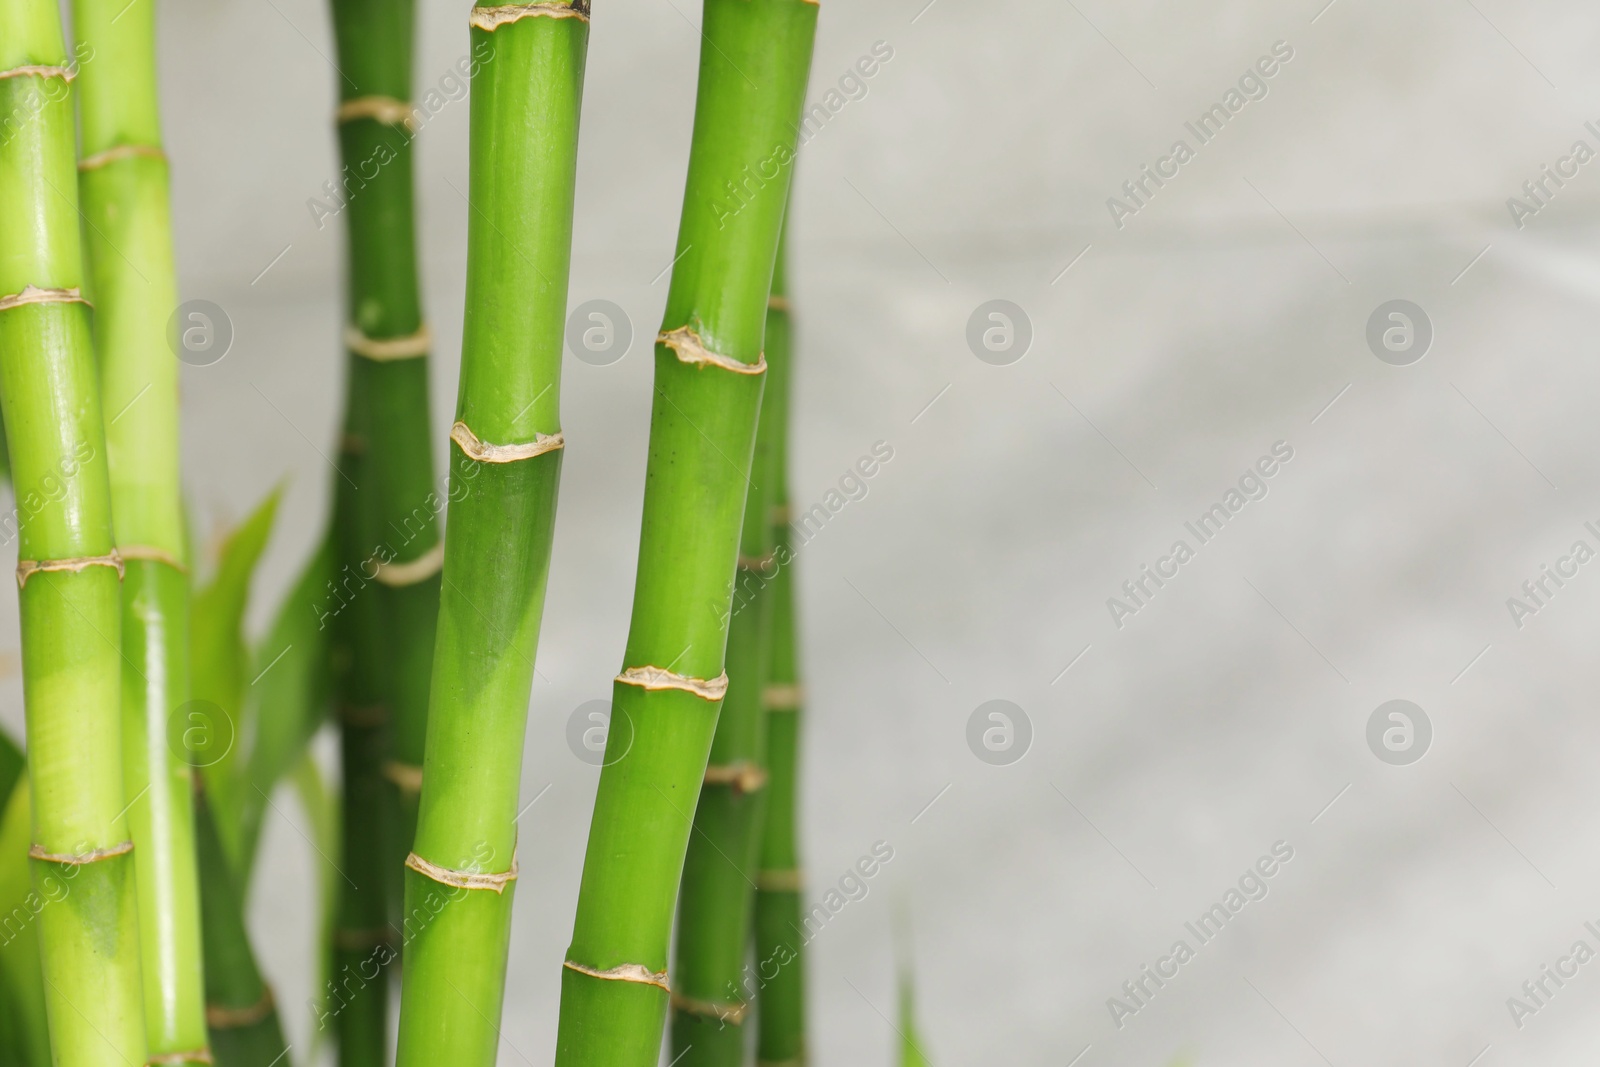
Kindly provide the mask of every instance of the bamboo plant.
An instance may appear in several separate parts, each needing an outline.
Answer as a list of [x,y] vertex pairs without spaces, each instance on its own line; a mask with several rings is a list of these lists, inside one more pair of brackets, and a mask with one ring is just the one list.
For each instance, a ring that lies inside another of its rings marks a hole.
[[208,1063],[190,764],[169,737],[231,730],[191,707],[188,716],[205,721],[168,723],[189,700],[189,596],[179,472],[178,361],[168,347],[167,322],[178,305],[169,213],[168,167],[161,145],[156,79],[154,5],[126,8],[124,0],[73,0],[73,22],[80,49],[93,56],[77,78],[82,154],[78,165],[102,405],[109,417],[106,433],[114,530],[126,571],[122,587],[122,730],[124,784],[138,890],[146,1026],[150,1059],[163,1064]]
[[580,106],[588,38],[588,3],[558,1],[473,9],[470,22],[474,56],[492,48],[493,61],[476,73],[471,94],[467,294],[457,416],[451,432],[452,474],[442,592],[417,833],[406,871],[405,958],[398,1053],[400,1067],[491,1067],[496,1061],[516,870],[516,825],[524,734],[551,550],[562,447],[558,400],[571,248]]
[[564,965],[556,1063],[562,1067],[645,1067],[656,1062],[671,988],[667,972],[668,942],[688,838],[727,681],[724,665],[734,575],[763,384],[765,315],[814,37],[817,6],[806,0],[705,0],[693,138],[673,275],[655,358],[655,385],[634,606],[623,669],[614,686],[611,730],[593,812],[571,945]]
[[347,408],[335,512],[336,538],[345,572],[359,583],[339,621],[337,636],[348,657],[342,697],[343,866],[350,880],[342,887],[333,947],[335,983],[348,990],[350,1002],[338,1015],[339,1056],[344,1067],[380,1067],[387,1059],[386,964],[393,956],[392,936],[404,850],[410,840],[420,779],[442,549],[437,526],[428,412],[428,332],[421,310],[414,239],[410,88],[414,13],[412,0],[334,0],[331,7],[340,69],[338,126],[349,242],[346,304]]
[[38,918],[50,1039],[55,1067],[147,1061],[133,848],[125,819],[120,716],[121,559],[115,548],[105,432],[83,287],[70,67],[56,4],[47,0],[9,0],[0,6],[0,113],[19,120],[0,137],[0,396],[21,522],[18,571],[24,696],[33,829],[30,855],[37,890],[72,870],[69,903],[41,909]]
[[798,852],[797,809],[799,728],[802,697],[798,668],[794,565],[788,483],[789,401],[793,346],[786,280],[785,241],[780,244],[767,317],[770,400],[764,399],[763,420],[771,419],[773,503],[769,518],[773,531],[776,572],[772,577],[770,643],[763,703],[767,720],[765,767],[769,776],[754,907],[754,941],[758,995],[758,1059],[765,1064],[797,1064],[805,1062],[805,989],[800,892],[804,886]]

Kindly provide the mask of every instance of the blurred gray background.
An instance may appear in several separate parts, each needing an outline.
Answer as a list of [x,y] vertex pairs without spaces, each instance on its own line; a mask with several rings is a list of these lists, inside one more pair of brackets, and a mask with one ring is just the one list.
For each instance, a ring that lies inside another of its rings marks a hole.
[[[1583,142],[1600,151],[1599,13],[1580,4],[1498,0],[1227,2],[829,0],[823,7],[809,99],[818,103],[881,41],[893,52],[804,147],[794,193],[791,278],[798,333],[792,485],[798,506],[820,501],[879,440],[894,456],[803,550],[805,863],[815,899],[881,840],[895,857],[809,946],[815,1064],[893,1063],[896,910],[910,913],[921,1029],[935,1064],[1129,1065],[1587,1065],[1600,1047],[1600,962],[1589,962],[1518,1021],[1506,1003],[1600,926],[1600,723],[1593,635],[1600,631],[1600,562],[1588,562],[1519,627],[1506,602],[1598,525],[1600,160],[1578,167],[1519,228],[1506,201]],[[237,328],[230,355],[183,378],[187,483],[203,533],[226,528],[280,481],[288,492],[252,610],[264,622],[325,521],[340,390],[342,222],[317,229],[306,203],[337,175],[329,18],[320,0],[161,0],[164,103],[184,296],[218,302]],[[626,308],[637,336],[625,359],[601,368],[567,357],[562,416],[569,446],[525,763],[523,836],[502,1063],[548,1064],[596,773],[567,749],[565,723],[579,703],[607,696],[626,636],[643,476],[653,336],[666,295],[691,125],[700,13],[692,0],[596,2],[585,100],[571,305],[606,298]],[[451,101],[418,136],[418,199],[440,454],[453,408],[463,299],[467,106]],[[311,1047],[311,854],[285,791],[250,918],[299,1058]],[[1120,629],[1105,602],[1175,542],[1280,440],[1294,457]],[[421,2],[417,99],[467,53],[466,6]],[[1015,302],[1031,323],[1031,346],[1009,366],[980,361],[966,340],[973,310],[993,298]],[[1433,726],[1424,758],[1391,766],[1368,747],[1368,718],[1389,699],[1415,701]],[[1368,317],[1395,298],[1420,306],[1434,334],[1421,361],[1391,366],[1368,347]],[[1014,701],[1032,723],[1021,761],[993,766],[968,748],[968,719],[992,699]],[[1278,841],[1294,854],[1209,945],[1185,930]],[[1207,145],[1187,129],[1279,42],[1293,54]],[[1118,228],[1106,203],[1182,137],[1196,154]],[[1119,1028],[1106,1003],[1183,938],[1197,953]],[[4,708],[20,722],[14,601],[3,597]]]

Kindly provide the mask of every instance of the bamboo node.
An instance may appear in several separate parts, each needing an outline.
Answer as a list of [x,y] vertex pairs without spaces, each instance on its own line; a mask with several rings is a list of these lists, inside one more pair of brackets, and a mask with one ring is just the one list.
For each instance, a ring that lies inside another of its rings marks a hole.
[[371,338],[354,325],[346,325],[344,332],[344,344],[347,349],[364,358],[377,362],[397,361],[425,356],[429,353],[432,341],[431,329],[425,323],[414,333],[406,336],[387,338]]
[[775,560],[775,552],[770,551],[763,555],[755,556],[739,555],[737,559],[737,567],[742,570],[765,573],[770,570]]
[[405,127],[408,131],[414,131],[413,108],[410,103],[386,95],[368,95],[341,102],[336,112],[336,121],[342,123],[363,119],[370,119],[385,125]]
[[271,986],[263,982],[261,995],[255,1003],[241,1008],[208,1002],[205,1009],[207,1026],[211,1029],[236,1029],[254,1025],[264,1020],[273,1012],[275,1004]]
[[771,310],[783,312],[789,312],[791,306],[787,298],[782,295],[774,294],[769,297],[768,306]]
[[118,553],[124,561],[133,560],[140,560],[165,564],[182,573],[187,574],[189,569],[175,556],[165,550],[158,547],[145,545],[119,545]]
[[434,864],[411,851],[405,862],[405,866],[441,884],[461,888],[491,890],[501,895],[507,886],[518,877],[518,865],[514,854],[510,870],[504,872],[488,873],[451,869]]
[[403,792],[412,795],[420,795],[423,779],[423,767],[394,760],[384,762],[381,773]]
[[628,963],[605,969],[594,968],[571,960],[565,960],[563,965],[566,969],[602,980],[630,982],[654,986],[671,993],[667,972],[653,972],[644,964]]
[[348,951],[365,951],[390,944],[392,940],[391,931],[387,926],[367,929],[354,930],[344,929],[336,929],[334,933],[334,943],[336,948]]
[[762,694],[762,704],[767,711],[797,711],[803,705],[804,691],[802,685],[790,683],[775,683],[764,687]]
[[78,573],[92,566],[108,566],[116,569],[120,581],[125,575],[125,569],[122,558],[117,550],[113,549],[107,556],[79,557],[49,560],[19,560],[15,571],[19,589],[23,588],[28,578],[38,572],[59,572]]
[[0,296],[0,312],[28,304],[61,303],[78,303],[89,304],[77,287],[65,288],[43,288],[27,284],[20,293]]
[[668,998],[671,1005],[676,1011],[715,1018],[722,1022],[737,1026],[742,1024],[748,1011],[748,1004],[744,1002],[720,1002],[689,997],[673,990]]
[[769,892],[799,892],[803,887],[803,871],[798,868],[783,870],[762,870],[757,873],[755,881],[758,890]]
[[25,65],[0,72],[0,79],[28,76],[47,77],[59,77],[70,83],[75,79],[77,73],[75,68],[71,66],[41,65]]
[[147,1067],[183,1067],[190,1064],[198,1064],[209,1065],[215,1063],[209,1048],[199,1048],[154,1056],[146,1061]]
[[720,701],[725,697],[728,685],[728,677],[725,671],[716,678],[708,680],[693,678],[662,668],[647,665],[627,668],[615,678],[617,682],[640,687],[649,690],[677,690],[686,691],[709,701]]
[[542,0],[532,3],[473,7],[468,26],[492,32],[500,26],[526,18],[545,17],[560,19],[575,18],[585,22],[589,21],[590,9],[587,0],[573,0],[569,3],[558,0]]
[[564,437],[561,433],[551,434],[535,433],[535,439],[531,442],[507,444],[495,444],[483,441],[463,421],[456,421],[451,428],[450,437],[468,458],[481,462],[492,463],[509,463],[531,458],[552,451],[564,448]]
[[389,715],[387,707],[381,704],[361,705],[344,704],[339,707],[338,714],[342,723],[348,726],[362,728],[375,728],[388,723]]
[[134,843],[130,840],[112,846],[71,853],[52,853],[45,850],[43,846],[36,844],[31,845],[28,854],[30,859],[66,865],[81,866],[117,857],[131,852],[134,848]]
[[704,346],[699,335],[690,327],[685,326],[659,334],[657,342],[673,350],[679,361],[693,365],[708,365],[747,375],[763,375],[767,368],[764,352],[760,354],[756,363],[750,364],[730,356],[710,350]]
[[403,562],[378,562],[375,577],[380,584],[395,588],[417,584],[440,572],[444,559],[444,542],[440,540],[423,554],[412,560]]
[[760,790],[767,784],[768,776],[767,770],[748,760],[743,760],[732,764],[722,765],[708,765],[703,780],[706,785],[730,785],[737,794],[749,794]]
[[111,148],[84,158],[78,163],[77,168],[80,173],[100,168],[123,159],[132,158],[148,158],[166,162],[167,158],[161,148],[153,145],[131,143],[115,145]]
[[788,504],[773,505],[769,515],[769,522],[775,526],[789,525],[792,515],[792,511]]

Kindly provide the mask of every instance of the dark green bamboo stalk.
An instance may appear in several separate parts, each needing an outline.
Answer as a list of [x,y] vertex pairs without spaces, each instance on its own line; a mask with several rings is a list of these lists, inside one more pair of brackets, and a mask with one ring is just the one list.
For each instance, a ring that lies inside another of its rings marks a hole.
[[765,369],[762,348],[768,299],[818,10],[808,0],[705,0],[693,142],[671,287],[656,353],[655,386],[634,607],[623,670],[613,689],[613,723],[593,815],[574,929],[563,976],[557,1064],[563,1067],[645,1067],[656,1062],[670,989],[666,967],[673,912],[688,838],[727,681],[724,666],[733,583]]
[[472,53],[493,55],[472,81],[467,293],[457,420],[452,429],[452,473],[446,553],[418,829],[406,872],[405,959],[398,1056],[400,1067],[492,1067],[496,1060],[516,867],[516,825],[524,736],[552,542],[563,440],[559,420],[559,380],[570,261],[580,107],[588,37],[587,0],[472,9]]
[[774,505],[771,514],[776,572],[771,581],[772,615],[767,685],[762,697],[768,724],[765,765],[769,775],[766,810],[756,885],[754,933],[756,970],[745,991],[753,984],[757,994],[758,1062],[769,1067],[797,1067],[805,1061],[804,973],[800,894],[803,884],[798,852],[797,803],[798,742],[802,696],[798,670],[794,568],[788,489],[789,401],[793,351],[785,265],[785,248],[780,245],[767,318],[770,403],[764,403],[763,419],[772,421]]
[[56,1067],[146,1061],[134,863],[124,812],[120,711],[120,561],[113,537],[106,442],[83,286],[70,68],[54,0],[5,0],[0,5],[0,113],[15,121],[0,134],[0,396],[21,523],[18,573],[28,761],[33,799],[32,867],[37,888],[75,868],[70,904],[42,909],[39,918],[50,1034]]
[[169,217],[168,167],[161,145],[156,69],[154,5],[127,8],[123,0],[73,0],[75,36],[94,58],[81,71],[78,88],[82,156],[78,167],[103,407],[110,417],[106,430],[115,536],[127,568],[122,590],[122,728],[124,781],[137,878],[149,1058],[167,1064],[208,1063],[190,764],[172,749],[168,720],[189,700],[189,584],[185,565],[178,440],[178,361],[168,346],[167,323],[179,305]]

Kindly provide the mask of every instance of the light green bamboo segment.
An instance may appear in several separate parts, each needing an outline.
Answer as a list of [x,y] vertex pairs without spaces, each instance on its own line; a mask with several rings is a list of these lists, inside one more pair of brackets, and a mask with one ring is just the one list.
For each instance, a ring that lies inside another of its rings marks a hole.
[[727,682],[724,667],[732,592],[765,371],[762,353],[765,315],[815,30],[817,6],[804,0],[705,0],[694,130],[676,260],[655,361],[655,387],[634,606],[622,673],[614,684],[612,722],[592,820],[573,935],[564,971],[556,1063],[561,1067],[645,1067],[656,1062],[669,998],[668,946],[685,851]]
[[120,734],[120,566],[114,549],[105,438],[82,278],[70,73],[56,6],[51,0],[7,0],[0,4],[0,114],[9,124],[0,135],[0,395],[21,522],[18,572],[27,742],[32,798],[34,880],[39,892],[74,867],[73,891],[39,915],[49,1025],[56,1067],[145,1062],[146,1053],[133,859],[125,821]]
[[559,382],[569,277],[580,107],[589,27],[586,1],[474,9],[470,18],[472,54],[483,62],[473,79],[471,98],[467,292],[457,419],[452,428],[448,524],[417,830],[406,872],[402,1001],[397,1062],[402,1067],[491,1067],[496,1062],[516,870],[517,819],[524,739],[552,542],[563,441],[559,419]]
[[128,8],[124,0],[73,0],[74,29],[84,61],[76,83],[82,135],[79,176],[102,405],[105,412],[114,530],[128,570],[122,588],[122,699],[124,780],[137,879],[149,1056],[167,1063],[208,1062],[191,772],[182,743],[196,715],[207,720],[202,728],[236,734],[206,711],[184,707],[189,698],[188,577],[181,558],[184,550],[178,439],[178,361],[169,345],[168,324],[179,305],[170,228],[168,165],[161,148],[155,49],[155,7],[147,3]]

